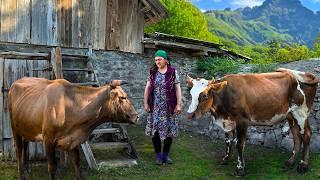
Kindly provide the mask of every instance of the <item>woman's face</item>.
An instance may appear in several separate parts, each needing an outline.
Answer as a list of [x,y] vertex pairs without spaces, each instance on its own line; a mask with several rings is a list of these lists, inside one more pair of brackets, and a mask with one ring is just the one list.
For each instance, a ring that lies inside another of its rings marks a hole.
[[155,62],[158,68],[160,68],[160,69],[165,67],[166,65],[167,67],[167,61],[162,57],[155,57]]

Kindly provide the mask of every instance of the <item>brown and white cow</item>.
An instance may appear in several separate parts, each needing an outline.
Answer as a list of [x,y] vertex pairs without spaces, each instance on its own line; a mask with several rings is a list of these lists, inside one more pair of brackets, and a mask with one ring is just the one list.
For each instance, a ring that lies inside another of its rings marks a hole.
[[312,110],[313,100],[317,89],[318,79],[313,74],[286,69],[279,69],[275,72],[258,74],[240,74],[228,75],[217,81],[210,81],[203,79],[193,79],[188,77],[187,83],[192,87],[191,91],[192,101],[188,110],[189,118],[195,117],[198,118],[210,110],[213,122],[225,131],[226,152],[225,156],[222,160],[222,164],[226,164],[230,158],[230,152],[233,139],[232,135],[235,135],[234,142],[235,140],[238,153],[238,158],[236,171],[236,175],[244,176],[245,172],[245,165],[243,157],[243,152],[247,135],[247,130],[248,126],[271,126],[287,119],[293,136],[294,144],[293,154],[285,164],[286,169],[294,166],[295,159],[303,142],[303,154],[302,159],[297,168],[297,171],[303,173],[308,170],[309,158],[309,145],[312,132],[308,120],[308,116]]
[[79,167],[80,160],[77,146],[86,141],[95,127],[106,121],[135,123],[138,118],[138,114],[129,100],[126,94],[120,86],[122,81],[116,80],[104,86],[96,88],[94,87],[87,87],[74,85],[67,81],[62,79],[56,80],[50,80],[39,78],[22,78],[13,83],[9,92],[9,108],[14,139],[15,140],[18,168],[20,179],[27,179],[26,165],[27,141],[43,141],[45,148],[48,163],[49,179],[55,179],[56,166],[55,153],[55,147],[67,151],[75,170],[77,179],[83,179]]

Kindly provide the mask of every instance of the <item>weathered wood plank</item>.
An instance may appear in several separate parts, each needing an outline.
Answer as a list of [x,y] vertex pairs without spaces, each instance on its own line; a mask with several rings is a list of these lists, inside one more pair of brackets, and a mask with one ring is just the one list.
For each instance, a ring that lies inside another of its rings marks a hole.
[[[12,83],[14,82],[17,75],[15,74],[18,74],[20,69],[18,67],[19,64],[15,61],[11,60],[5,60],[4,67],[4,79],[3,86],[5,89],[9,89]],[[6,90],[3,94],[4,99],[3,112],[3,138],[9,139],[13,137],[12,132],[10,119],[8,105],[8,93]]]
[[81,35],[79,41],[79,47],[82,48],[88,47],[91,43],[92,46],[93,41],[92,41],[94,36],[93,32],[94,24],[95,26],[94,19],[92,16],[94,12],[94,6],[93,1],[82,0],[80,4],[79,2],[79,8],[80,12],[82,12],[80,16],[79,17],[79,29],[81,33]]
[[119,42],[118,44],[119,38],[119,33],[120,35],[119,28],[119,13],[118,15],[119,10],[118,1],[116,0],[108,0],[107,3],[107,22],[106,35],[107,33],[106,40],[106,50],[119,50]]
[[1,15],[0,13],[1,21],[1,40],[4,41],[15,42],[16,40],[16,28],[15,28],[17,21],[16,23],[17,17],[16,18],[17,12],[17,0],[12,0],[10,1],[1,1]]
[[105,39],[106,33],[105,35],[106,29],[106,22],[107,0],[96,0],[95,2],[94,0],[94,5],[95,9],[94,20],[95,23],[93,32],[94,32],[93,48],[96,49],[104,49],[105,45]]
[[[56,61],[61,61],[63,60],[59,60],[59,56],[61,59],[61,52],[60,48],[53,48],[50,54],[51,54],[51,58],[50,62],[55,75],[56,79],[61,79],[61,74],[63,73],[59,73],[59,70],[62,71],[62,67],[62,64],[61,67],[58,67],[60,64]],[[61,68],[60,70],[59,68],[60,68]]]
[[90,168],[92,169],[96,169],[97,168],[97,164],[92,152],[90,147],[87,141],[85,143],[81,144],[82,149],[84,153],[86,159],[88,163]]
[[17,0],[17,22],[15,27],[16,31],[16,42],[23,43],[30,43],[30,24],[31,18],[30,12],[31,5],[30,7],[31,1],[32,0]]
[[46,60],[50,59],[48,57],[48,53],[25,53],[13,51],[10,51],[6,52],[0,52],[0,56],[5,58],[8,59],[25,60],[25,59],[40,60]]
[[48,0],[47,15],[47,28],[48,32],[47,39],[47,45],[55,45],[53,46],[59,45],[58,41],[57,18],[57,10],[56,12],[57,7],[56,0]]
[[[3,109],[4,111],[3,106],[3,94],[1,89],[0,94],[0,151],[3,151]],[[3,70],[4,59],[0,57],[0,85],[2,89],[3,84],[4,68]]]
[[72,47],[79,47],[79,41],[81,34],[79,26],[79,18],[81,15],[81,13],[79,9],[79,1],[81,0],[73,0],[72,3],[72,41]]
[[32,20],[31,26],[31,43],[35,44],[39,44],[46,45],[47,43],[48,34],[48,30],[47,27],[48,27],[47,23],[48,11],[47,13],[49,3],[47,2],[49,1],[43,1],[39,0],[37,1],[31,1],[32,3],[32,12],[31,16]]

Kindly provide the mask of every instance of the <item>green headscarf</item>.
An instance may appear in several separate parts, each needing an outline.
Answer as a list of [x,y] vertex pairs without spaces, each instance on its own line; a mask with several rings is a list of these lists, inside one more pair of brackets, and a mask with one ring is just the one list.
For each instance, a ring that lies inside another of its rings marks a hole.
[[155,57],[162,57],[167,60],[168,60],[168,56],[166,52],[163,50],[158,50],[157,52],[156,50]]

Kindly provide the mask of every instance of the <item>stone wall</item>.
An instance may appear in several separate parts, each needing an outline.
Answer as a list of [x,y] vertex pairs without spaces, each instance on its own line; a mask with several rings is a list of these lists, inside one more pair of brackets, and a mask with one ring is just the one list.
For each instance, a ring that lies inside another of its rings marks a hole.
[[[123,87],[133,102],[135,107],[140,114],[140,123],[143,127],[145,123],[145,114],[143,111],[143,96],[144,90],[148,76],[149,70],[153,63],[153,57],[144,57],[135,54],[115,52],[103,52],[96,52],[94,64],[97,71],[100,83],[112,80],[113,79],[122,79],[127,81],[131,84],[123,86]],[[250,127],[249,131],[248,142],[254,144],[258,144],[269,147],[282,147],[292,151],[293,144],[292,137],[287,123],[283,123],[271,128]],[[209,114],[208,114],[200,120],[194,120],[192,121],[185,118],[187,114],[183,113],[179,116],[181,130],[197,132],[215,138],[224,138],[224,132],[216,126],[211,123]],[[185,79],[186,72],[192,72],[196,74],[200,74],[196,70],[196,60],[191,58],[176,58],[178,57],[172,59],[172,65],[177,68],[180,75],[181,85],[183,93],[183,110],[186,111],[191,99],[189,94],[189,90],[186,86]],[[320,151],[320,89],[318,89],[317,96],[315,99],[314,107],[309,119],[312,127],[313,135],[311,142],[311,147],[312,151]],[[314,73],[313,68],[320,65],[320,61],[302,61],[280,66],[293,69],[312,72]]]

